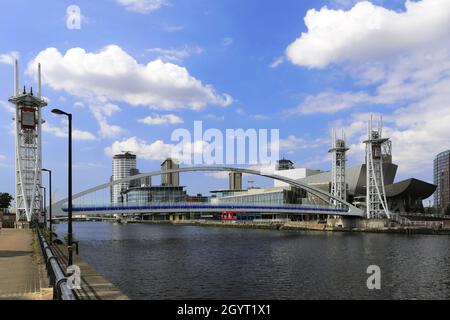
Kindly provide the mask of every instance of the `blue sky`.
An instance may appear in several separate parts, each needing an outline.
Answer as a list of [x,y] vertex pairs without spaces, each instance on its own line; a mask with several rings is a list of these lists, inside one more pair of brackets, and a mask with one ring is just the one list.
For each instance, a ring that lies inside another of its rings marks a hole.
[[[295,0],[272,1],[250,0],[154,0],[40,1],[38,8],[33,0],[1,1],[0,12],[4,13],[0,22],[0,129],[3,138],[0,147],[0,190],[14,193],[14,140],[11,134],[11,115],[7,101],[12,93],[12,57],[19,56],[21,68],[21,85],[34,85],[33,62],[41,61],[44,77],[43,95],[49,99],[49,106],[44,112],[47,127],[44,132],[44,166],[54,169],[57,197],[65,193],[65,124],[49,111],[55,106],[74,113],[74,126],[77,131],[75,146],[75,190],[81,190],[108,180],[111,173],[110,150],[125,149],[138,152],[138,165],[142,172],[158,168],[162,151],[169,144],[172,131],[178,127],[192,129],[194,120],[203,120],[205,128],[228,128],[280,128],[281,155],[293,160],[297,166],[327,170],[331,167],[327,155],[330,127],[345,128],[352,148],[349,158],[351,164],[361,162],[365,124],[369,113],[381,113],[385,118],[386,132],[393,139],[394,161],[400,165],[399,179],[415,176],[432,182],[432,160],[434,155],[448,148],[449,83],[450,73],[448,0],[396,1],[365,1],[344,0],[303,1]],[[197,174],[182,176],[182,183],[189,186],[190,194],[227,186],[227,180]],[[71,4],[79,5],[83,17],[80,31],[66,28],[66,9]],[[153,76],[168,80],[163,86]],[[181,77],[186,81],[178,85],[172,84]],[[257,179],[260,186],[271,182]]]

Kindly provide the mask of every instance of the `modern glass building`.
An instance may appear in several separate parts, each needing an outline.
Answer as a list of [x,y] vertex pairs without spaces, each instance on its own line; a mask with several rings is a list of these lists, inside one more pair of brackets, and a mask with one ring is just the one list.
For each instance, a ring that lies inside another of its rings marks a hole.
[[437,185],[437,189],[435,193],[434,200],[435,207],[445,209],[449,206],[450,202],[450,149],[437,155],[434,161],[434,184]]
[[257,189],[252,189],[247,191],[241,192],[237,192],[232,195],[225,196],[217,198],[219,203],[230,203],[253,204],[281,205],[286,204],[302,204],[302,199],[306,197],[306,192],[298,188],[285,187],[283,188]]
[[130,204],[137,204],[160,203],[166,203],[187,202],[187,193],[182,186],[173,187],[175,186],[154,186],[152,187],[138,187],[129,189],[124,192],[125,196],[126,202]]

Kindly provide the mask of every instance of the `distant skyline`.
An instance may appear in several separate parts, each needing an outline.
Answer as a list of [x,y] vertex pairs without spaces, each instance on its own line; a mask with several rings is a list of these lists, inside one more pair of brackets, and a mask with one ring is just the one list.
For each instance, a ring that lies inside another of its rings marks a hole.
[[[74,191],[79,191],[110,180],[112,153],[130,150],[138,155],[138,168],[143,172],[157,169],[172,147],[171,132],[178,128],[192,129],[195,121],[202,120],[205,128],[230,129],[280,129],[280,155],[295,162],[296,167],[330,170],[330,128],[345,128],[349,146],[349,165],[363,162],[367,120],[371,113],[383,115],[386,135],[393,141],[393,162],[399,165],[398,179],[414,177],[432,182],[434,156],[450,147],[450,0],[391,1],[321,0],[317,1],[205,0],[130,0],[70,1],[42,0],[38,7],[34,1],[19,0],[0,3],[0,91],[0,191],[14,193],[14,139],[12,131],[12,105],[7,101],[13,90],[12,62],[17,58],[21,67],[21,84],[36,87],[34,70],[37,62],[42,64],[44,96],[50,101],[44,111],[44,151],[43,166],[53,170],[57,198],[66,194],[66,123],[49,112],[57,107],[74,114],[74,168],[75,172]],[[181,176],[181,185],[188,185],[191,195],[228,186],[227,175],[190,174]],[[67,29],[67,7],[77,5],[81,11],[81,29]],[[261,186],[273,184],[268,180],[255,178],[256,184]]]

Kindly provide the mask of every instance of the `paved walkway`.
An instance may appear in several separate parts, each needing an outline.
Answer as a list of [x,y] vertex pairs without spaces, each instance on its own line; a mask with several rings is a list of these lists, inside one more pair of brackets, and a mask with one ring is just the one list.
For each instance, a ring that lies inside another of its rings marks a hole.
[[[52,299],[52,290],[48,288],[47,278],[45,274],[45,267],[42,263],[42,258],[38,251],[33,251],[33,235],[32,230],[22,229],[0,229],[0,299]],[[35,244],[39,250],[38,244]]]

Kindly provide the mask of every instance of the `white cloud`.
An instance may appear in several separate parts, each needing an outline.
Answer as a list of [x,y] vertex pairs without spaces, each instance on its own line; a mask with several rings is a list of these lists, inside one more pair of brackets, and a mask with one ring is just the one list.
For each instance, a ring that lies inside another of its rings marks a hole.
[[107,101],[97,101],[93,100],[89,105],[89,109],[98,123],[100,128],[99,133],[102,138],[115,138],[120,136],[124,134],[125,130],[119,126],[110,124],[108,119],[115,113],[121,111],[120,107],[112,103],[108,103]]
[[149,125],[154,125],[175,124],[180,124],[184,123],[183,119],[173,114],[168,114],[164,115],[157,115],[149,116],[145,118],[141,119],[138,120],[138,122]]
[[288,154],[294,154],[296,151],[308,149],[309,150],[316,148],[322,147],[329,142],[324,139],[316,139],[297,137],[293,135],[289,135],[286,139],[279,139],[279,147],[280,151],[284,151]]
[[200,81],[190,75],[187,69],[171,63],[165,63],[159,59],[152,61],[145,65],[139,63],[117,45],[111,45],[96,53],[89,53],[81,48],[73,48],[67,51],[64,55],[55,48],[48,48],[40,52],[27,68],[27,73],[32,75],[35,71],[33,66],[39,61],[43,66],[43,82],[56,90],[62,90],[79,97],[91,99],[107,99],[111,101],[120,101],[135,106],[146,106],[156,109],[172,110],[177,109],[185,109],[200,110],[208,105],[229,106],[233,100],[228,94],[218,95],[211,85],[205,85]]
[[121,141],[115,141],[112,146],[105,149],[105,154],[111,157],[117,154],[127,151],[131,152],[135,154],[140,158],[148,160],[155,160],[159,161],[163,160],[168,157],[170,157],[173,146],[174,145],[166,144],[161,140],[158,140],[152,143],[148,143],[144,140],[140,140],[136,137],[132,137]]
[[[369,113],[382,113],[384,117],[384,133],[393,141],[393,161],[399,165],[399,172],[402,177],[418,174],[431,176],[433,159],[437,153],[450,148],[450,80],[450,49],[448,45],[450,37],[450,1],[434,0],[423,0],[414,2],[406,2],[406,11],[401,13],[374,6],[366,2],[359,3],[349,11],[323,9],[319,12],[310,11],[307,18],[309,31],[301,36],[291,48],[291,60],[295,63],[310,67],[324,67],[332,63],[340,63],[342,72],[351,76],[358,88],[355,92],[330,90],[306,97],[297,108],[286,111],[288,115],[298,114],[305,115],[325,113],[329,114],[347,111],[343,119],[337,122],[345,128],[350,144],[349,156],[358,162],[363,161],[365,148],[362,142],[366,137],[367,124]],[[377,30],[370,29],[364,22],[369,12],[380,18]]]
[[[110,156],[127,151],[131,152],[143,159],[150,160],[161,161],[169,157],[175,158],[179,161],[188,163],[192,160],[191,156],[195,154],[201,154],[207,150],[209,146],[205,141],[196,141],[192,143],[186,143],[183,147],[183,152],[191,151],[190,155],[187,153],[179,155],[179,157],[173,154],[179,150],[175,144],[168,144],[161,140],[159,140],[149,143],[136,137],[132,137],[120,141],[116,141],[109,147],[105,148],[105,154]],[[186,158],[179,158],[182,156]]]
[[116,2],[120,5],[124,6],[127,10],[144,14],[147,14],[153,11],[155,11],[166,5],[168,5],[168,1],[166,0],[116,0]]
[[[63,120],[63,126],[61,127],[51,125],[49,122],[44,123],[42,127],[43,132],[45,132],[53,135],[59,138],[67,138],[68,134],[67,122]],[[74,140],[85,141],[91,141],[96,139],[94,135],[88,131],[84,131],[75,129],[72,132],[72,136]]]
[[185,46],[184,48],[180,49],[169,49],[155,48],[151,48],[146,50],[147,52],[156,54],[158,59],[165,61],[181,62],[185,59],[189,57],[193,54],[197,54],[198,55],[203,53],[203,49],[202,48],[198,46],[192,47]]
[[303,66],[317,68],[322,68],[332,63],[339,63],[349,61],[358,61],[370,59],[384,59],[400,54],[405,51],[432,46],[437,42],[441,44],[450,39],[450,0],[422,0],[420,1],[405,1],[405,12],[397,12],[374,5],[368,1],[358,2],[354,7],[347,11],[339,10],[332,10],[325,7],[318,11],[314,9],[309,10],[304,20],[308,30],[293,42],[286,50],[286,55],[292,63]]
[[316,95],[307,96],[299,106],[295,108],[284,111],[284,116],[302,115],[319,114],[330,114],[345,110],[350,109],[356,106],[368,103],[375,103],[376,99],[363,92],[354,93],[350,92],[337,92],[325,91],[327,92],[322,92]]
[[2,161],[6,160],[6,156],[5,156],[1,154],[0,155],[0,161]]
[[277,57],[270,65],[270,67],[274,69],[278,67],[279,66],[284,63],[285,59],[284,57]]
[[13,65],[15,60],[18,59],[19,59],[19,53],[14,51],[11,52],[3,54],[0,54],[0,63],[9,64],[9,65]]

